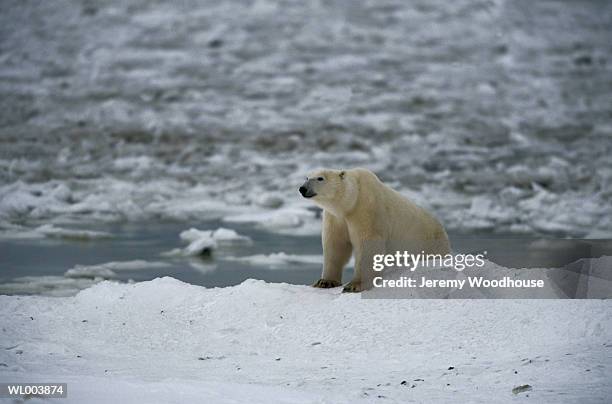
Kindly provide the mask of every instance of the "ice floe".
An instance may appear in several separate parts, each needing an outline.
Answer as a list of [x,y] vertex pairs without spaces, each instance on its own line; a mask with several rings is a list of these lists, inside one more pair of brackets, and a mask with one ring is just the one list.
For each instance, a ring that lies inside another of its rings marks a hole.
[[0,295],[5,294],[10,294],[52,296],[73,296],[81,290],[85,289],[105,279],[101,277],[87,278],[73,278],[61,276],[47,275],[45,276],[25,276],[16,278],[4,283],[0,283]]
[[265,267],[272,269],[280,267],[285,267],[292,264],[321,265],[323,262],[323,256],[319,255],[310,255],[288,254],[282,252],[266,254],[259,254],[235,257],[232,256],[224,257],[225,260],[243,262],[258,266]]
[[0,238],[11,239],[53,238],[69,240],[79,240],[84,241],[111,238],[113,235],[107,232],[90,230],[60,227],[53,224],[46,224],[33,228],[28,228],[23,226],[13,225],[6,223],[0,227]]
[[110,279],[117,277],[116,271],[130,271],[143,269],[160,268],[165,268],[171,266],[167,263],[158,261],[132,260],[130,261],[116,261],[95,265],[77,265],[64,273],[64,276],[68,278],[89,278],[93,279],[97,278]]
[[252,243],[251,238],[239,234],[234,230],[221,227],[215,230],[200,230],[193,228],[181,232],[179,236],[184,241],[189,244],[183,248],[178,248],[162,253],[165,256],[208,256],[219,246],[226,246],[238,244],[247,245]]

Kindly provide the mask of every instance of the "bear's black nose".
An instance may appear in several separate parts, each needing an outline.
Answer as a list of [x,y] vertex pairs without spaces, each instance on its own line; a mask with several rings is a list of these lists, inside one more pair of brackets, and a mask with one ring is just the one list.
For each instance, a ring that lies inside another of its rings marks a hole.
[[303,186],[302,185],[299,189],[300,194],[303,196],[306,194],[307,190],[307,188]]

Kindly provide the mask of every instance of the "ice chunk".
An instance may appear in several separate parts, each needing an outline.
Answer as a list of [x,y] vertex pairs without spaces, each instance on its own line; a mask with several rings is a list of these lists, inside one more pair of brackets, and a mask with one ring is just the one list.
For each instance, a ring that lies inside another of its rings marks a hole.
[[108,238],[112,237],[111,233],[106,232],[78,229],[72,229],[57,227],[51,224],[45,224],[35,229],[35,232],[42,233],[45,237],[56,238],[71,239],[82,240],[86,240]]
[[256,198],[255,203],[260,206],[266,208],[271,208],[275,209],[281,207],[285,201],[283,199],[279,194],[265,193]]
[[216,241],[220,243],[249,243],[252,241],[249,237],[238,234],[235,230],[220,227],[212,233],[212,238]]
[[265,254],[260,254],[238,257],[226,257],[228,260],[244,262],[253,265],[274,268],[294,264],[314,264],[319,265],[323,263],[323,257],[320,255],[305,255],[287,254],[283,252],[277,252],[279,253]]
[[247,243],[251,241],[249,237],[238,234],[235,230],[234,230],[221,227],[215,230],[200,230],[193,228],[180,233],[180,238],[185,241],[190,242],[194,242],[200,240],[210,240],[210,244],[217,243]]
[[249,244],[252,242],[250,238],[239,234],[234,230],[221,227],[215,230],[200,230],[195,228],[191,228],[180,233],[181,240],[190,243],[183,249],[177,248],[161,254],[167,256],[194,256],[209,255],[219,246],[225,246],[233,244]]
[[217,245],[216,241],[212,237],[208,236],[203,236],[190,242],[188,246],[183,250],[184,254],[188,256],[205,255],[209,255],[212,251]]
[[4,228],[0,232],[0,238],[11,239],[27,239],[50,238],[59,238],[69,240],[90,240],[110,238],[113,236],[108,232],[80,229],[75,229],[59,227],[52,224],[47,224],[34,228],[29,228],[8,223],[4,223],[0,226]]
[[309,220],[314,221],[316,213],[306,208],[298,207],[291,207],[278,210],[243,214],[240,215],[226,216],[223,220],[227,222],[244,223],[256,223],[262,227],[272,230],[280,230],[300,227],[304,222]]
[[116,273],[109,268],[102,266],[104,265],[96,266],[78,266],[78,265],[73,268],[68,270],[63,275],[68,278],[88,278],[92,279],[96,278],[109,279],[116,277]]
[[132,260],[130,261],[116,261],[95,265],[86,266],[84,265],[77,265],[65,272],[64,276],[71,278],[98,278],[111,279],[116,277],[116,271],[124,271],[155,268],[162,268],[170,266],[168,263],[142,260]]
[[103,280],[102,278],[69,278],[61,276],[26,276],[13,279],[9,282],[0,284],[0,295],[5,294],[27,294],[49,296],[73,296],[79,291],[87,288]]

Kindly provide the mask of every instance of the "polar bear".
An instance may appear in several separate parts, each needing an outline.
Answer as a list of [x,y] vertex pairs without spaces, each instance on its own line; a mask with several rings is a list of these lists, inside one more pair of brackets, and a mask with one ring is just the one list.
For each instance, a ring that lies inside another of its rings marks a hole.
[[324,258],[323,277],[312,286],[322,288],[333,288],[341,285],[343,268],[354,252],[355,260],[354,278],[344,287],[343,292],[358,292],[372,285],[362,284],[362,274],[371,273],[374,254],[393,254],[397,251],[406,251],[416,254],[422,252],[436,254],[446,254],[450,252],[450,244],[444,228],[432,215],[380,181],[376,175],[367,169],[357,168],[348,170],[338,170],[324,169],[310,173],[299,190],[302,196],[311,200],[323,209],[322,241]]

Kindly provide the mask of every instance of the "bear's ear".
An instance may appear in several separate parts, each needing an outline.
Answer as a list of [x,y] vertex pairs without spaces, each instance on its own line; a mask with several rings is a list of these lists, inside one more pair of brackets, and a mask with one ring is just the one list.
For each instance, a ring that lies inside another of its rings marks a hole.
[[340,179],[344,179],[345,173],[346,175],[345,171],[341,171],[339,175],[340,177]]

